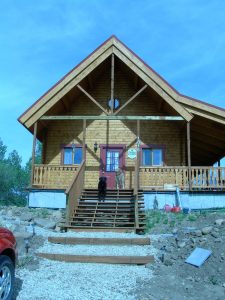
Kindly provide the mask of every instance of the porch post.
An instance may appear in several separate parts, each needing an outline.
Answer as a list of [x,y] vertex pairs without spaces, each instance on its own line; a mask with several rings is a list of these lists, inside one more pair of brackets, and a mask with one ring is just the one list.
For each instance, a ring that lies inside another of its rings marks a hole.
[[84,119],[83,122],[83,138],[82,153],[82,160],[86,159],[85,158],[85,154],[86,142],[86,119]]
[[[138,205],[138,201],[139,183],[139,176],[140,158],[140,149],[138,145],[137,150],[137,154],[135,171],[135,184],[134,188],[135,206],[135,225],[136,229],[139,228],[139,220]],[[138,140],[140,136],[140,120],[137,120],[137,142],[139,142]]]
[[187,122],[187,152],[188,168],[188,176],[189,188],[190,192],[192,189],[192,185],[191,170],[191,157],[190,142],[190,122]]
[[32,155],[31,170],[31,174],[30,185],[32,188],[34,175],[34,170],[35,156],[36,144],[37,128],[37,122],[35,122],[34,127],[33,142],[32,151]]

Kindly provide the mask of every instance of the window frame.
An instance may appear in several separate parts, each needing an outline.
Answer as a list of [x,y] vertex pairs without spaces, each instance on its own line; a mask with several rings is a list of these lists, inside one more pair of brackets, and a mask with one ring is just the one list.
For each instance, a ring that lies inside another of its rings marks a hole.
[[[141,153],[140,154],[140,158],[141,164],[139,164],[143,167],[162,167],[166,165],[165,161],[165,157],[166,145],[160,144],[145,144],[140,146]],[[143,162],[143,149],[156,150],[161,150],[162,152],[162,164],[160,165],[153,165],[155,164],[149,165],[144,165]]]
[[[67,149],[72,148],[75,146],[75,150],[77,148],[79,148],[83,149],[83,145],[81,144],[77,144],[71,143],[73,144],[62,144],[61,147],[61,165],[68,166],[81,165],[79,164],[74,164],[76,163],[69,164],[65,164],[64,161],[65,156],[64,158],[65,151],[63,150]],[[84,153],[84,157],[83,156],[81,162],[84,158],[85,159],[86,155],[86,151]],[[74,160],[74,155],[72,155],[72,163]],[[85,148],[86,150],[86,145],[85,144]]]

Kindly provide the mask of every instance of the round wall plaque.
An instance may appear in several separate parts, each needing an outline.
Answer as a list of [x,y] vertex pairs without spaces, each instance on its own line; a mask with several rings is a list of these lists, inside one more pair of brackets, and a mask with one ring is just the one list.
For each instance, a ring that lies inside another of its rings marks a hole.
[[133,159],[136,158],[137,154],[137,150],[134,148],[130,148],[128,151],[128,158],[129,158]]

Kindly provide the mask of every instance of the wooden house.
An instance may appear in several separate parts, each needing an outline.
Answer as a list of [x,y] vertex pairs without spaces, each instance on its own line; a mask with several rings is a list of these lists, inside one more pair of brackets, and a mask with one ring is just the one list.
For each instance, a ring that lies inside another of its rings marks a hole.
[[[212,166],[225,156],[225,110],[183,95],[178,92],[116,37],[112,36],[58,82],[19,117],[19,122],[25,126],[33,135],[31,190],[46,192],[57,191],[67,194],[67,223],[72,227],[74,212],[85,195],[93,200],[98,184],[99,176],[105,176],[107,180],[107,190],[113,200],[119,197],[129,197],[133,199],[135,222],[135,227],[139,226],[138,211],[142,204],[138,204],[139,194],[148,191],[163,191],[177,186],[182,191],[223,191],[225,187],[225,168]],[[115,184],[115,172],[117,168],[122,168],[125,178],[125,190],[117,192]],[[42,164],[35,164],[35,151],[36,139],[42,142]],[[91,215],[92,221],[96,219]]]

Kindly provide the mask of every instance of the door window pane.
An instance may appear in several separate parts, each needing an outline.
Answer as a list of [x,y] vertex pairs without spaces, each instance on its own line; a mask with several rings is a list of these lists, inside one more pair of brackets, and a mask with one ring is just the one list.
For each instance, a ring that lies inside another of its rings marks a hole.
[[108,150],[106,154],[106,171],[111,172],[112,172],[119,168],[119,151],[116,151]]

